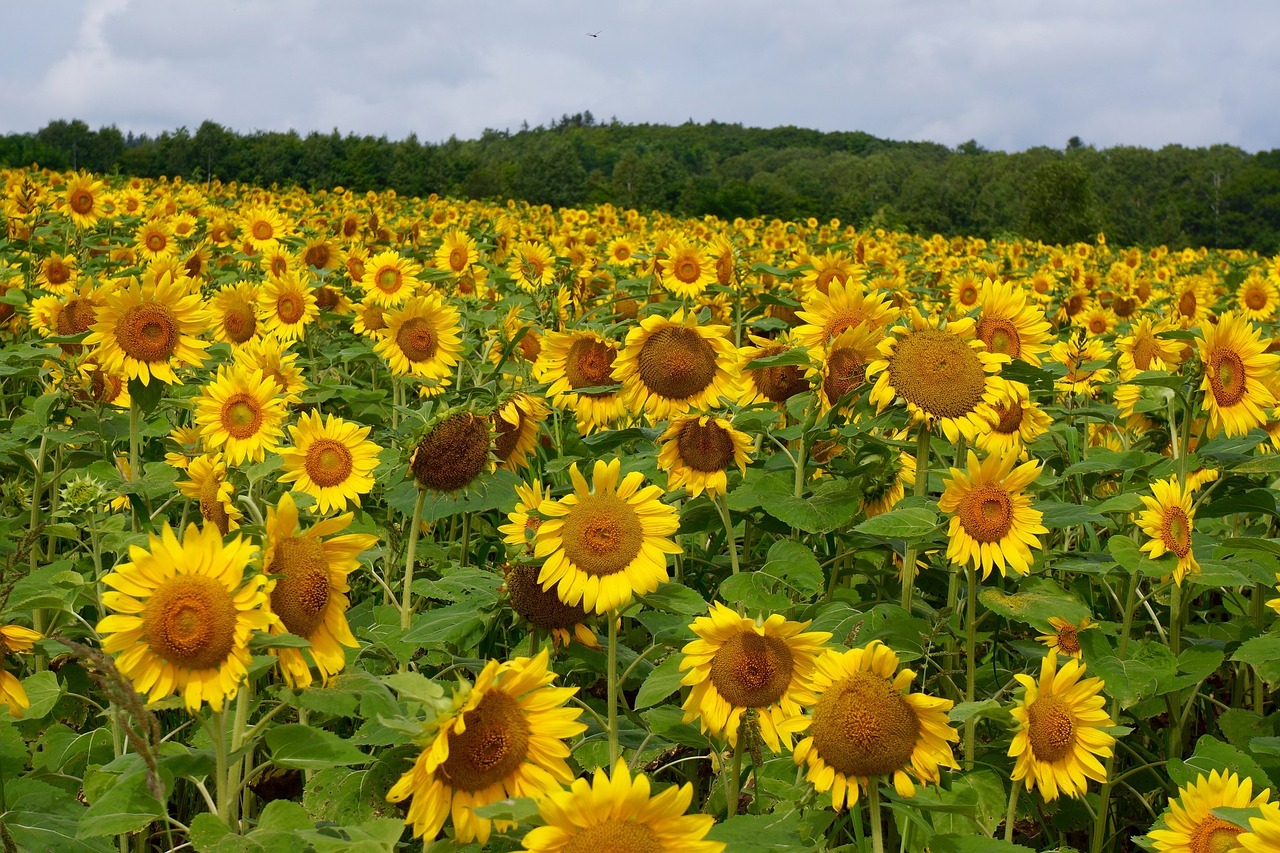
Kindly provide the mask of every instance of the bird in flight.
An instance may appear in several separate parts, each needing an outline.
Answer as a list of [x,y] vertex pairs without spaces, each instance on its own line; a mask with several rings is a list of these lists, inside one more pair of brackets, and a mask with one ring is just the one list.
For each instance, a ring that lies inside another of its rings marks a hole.
[[597,38],[599,34],[602,31],[597,31],[593,33],[586,33],[586,35],[593,38]]

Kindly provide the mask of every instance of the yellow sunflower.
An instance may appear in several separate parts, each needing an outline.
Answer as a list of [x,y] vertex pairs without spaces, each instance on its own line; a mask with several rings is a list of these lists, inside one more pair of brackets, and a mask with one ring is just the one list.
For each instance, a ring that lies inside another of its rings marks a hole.
[[523,240],[515,246],[506,268],[511,277],[520,288],[529,292],[533,292],[552,283],[555,277],[554,256],[550,248],[543,244]]
[[1151,484],[1152,496],[1139,496],[1146,507],[1136,519],[1139,526],[1151,539],[1140,548],[1154,560],[1171,551],[1177,559],[1173,574],[1175,583],[1180,585],[1187,575],[1199,572],[1199,565],[1192,550],[1192,536],[1194,521],[1193,490],[1180,483],[1175,475],[1168,479],[1156,480]]
[[674,417],[658,439],[660,447],[657,463],[659,468],[668,473],[668,492],[684,487],[691,499],[705,492],[712,498],[725,494],[727,488],[727,470],[735,464],[744,475],[753,441],[750,436],[736,429],[725,419],[711,416],[694,414]]
[[1163,818],[1163,828],[1153,830],[1147,834],[1158,853],[1203,853],[1243,849],[1239,837],[1246,830],[1213,814],[1214,808],[1260,808],[1269,801],[1270,789],[1265,789],[1256,796],[1252,796],[1252,779],[1247,776],[1242,779],[1235,773],[1224,774],[1214,769],[1208,776],[1198,774],[1196,780],[1179,789],[1178,797],[1170,801]]
[[[358,647],[346,620],[349,587],[347,576],[359,566],[359,555],[379,543],[378,537],[370,534],[349,534],[333,536],[350,525],[354,515],[347,513],[317,523],[304,532],[299,528],[297,508],[290,493],[285,492],[276,507],[267,507],[264,573],[279,576],[270,594],[270,608],[280,621],[271,627],[271,634],[289,633],[310,641],[309,654],[325,683],[345,667],[345,649]],[[282,648],[271,650],[278,658],[285,681],[293,688],[306,688],[312,683],[311,669],[301,649]]]
[[288,351],[291,343],[269,335],[261,338],[251,340],[234,350],[234,364],[246,371],[261,370],[266,377],[274,380],[282,390],[284,403],[289,406],[301,403],[301,393],[308,388],[302,370],[297,364],[299,355]]
[[1042,548],[1037,534],[1048,533],[1042,522],[1042,513],[1031,505],[1032,497],[1023,491],[1040,475],[1043,466],[1034,460],[1015,467],[1018,461],[1017,454],[989,455],[980,464],[976,453],[968,451],[967,472],[952,467],[938,508],[952,515],[948,536],[947,558],[957,566],[971,565],[975,570],[981,569],[984,580],[997,565],[1003,577],[1008,568],[1021,575],[1029,574],[1033,560],[1032,549]]
[[1111,381],[1114,372],[1102,365],[1109,363],[1112,355],[1101,340],[1073,334],[1069,339],[1060,341],[1051,347],[1048,355],[1051,360],[1066,366],[1066,375],[1055,380],[1054,388],[1063,395],[1079,394],[1092,397],[1097,395],[1099,385]]
[[1000,402],[1004,386],[992,377],[1010,357],[988,352],[985,345],[974,337],[974,320],[967,318],[947,323],[937,318],[927,318],[912,306],[908,326],[895,326],[879,345],[880,358],[868,365],[865,376],[876,379],[869,398],[881,412],[899,396],[905,401],[913,422],[923,421],[929,428],[936,423],[953,444],[963,437],[973,440],[993,420],[994,406]]
[[279,482],[294,484],[292,489],[316,498],[316,511],[322,514],[346,508],[349,503],[360,507],[360,498],[372,489],[374,482],[372,472],[377,467],[380,448],[367,438],[372,429],[335,417],[331,412],[324,421],[316,410],[300,416],[297,425],[290,425],[288,429],[293,439],[293,447],[279,449],[283,462]]
[[479,254],[476,241],[461,229],[455,229],[445,235],[440,246],[436,251],[434,257],[436,265],[439,269],[447,270],[455,274],[460,274],[479,261]]
[[1191,276],[1173,283],[1170,288],[1172,319],[1186,330],[1202,324],[1209,317],[1211,297],[1209,293],[1211,288],[1208,282],[1200,276]]
[[1277,401],[1271,390],[1280,356],[1267,351],[1268,343],[1259,330],[1242,317],[1229,312],[1222,314],[1216,326],[1210,326],[1197,341],[1203,368],[1203,377],[1200,387],[1205,393],[1202,407],[1208,414],[1210,436],[1225,431],[1228,436],[1245,435],[1250,429],[1263,425],[1267,420],[1265,409],[1276,407]]
[[1006,395],[993,408],[994,418],[990,421],[988,430],[979,433],[976,442],[977,446],[987,454],[999,456],[1010,454],[1026,457],[1026,447],[1049,430],[1053,422],[1052,417],[1045,412],[1031,399],[1029,388],[1021,382],[1005,382]]
[[973,334],[985,343],[989,352],[1007,355],[1010,359],[1023,361],[1038,366],[1042,363],[1040,357],[1048,348],[1050,325],[1039,307],[1027,304],[1027,292],[1019,283],[986,279],[982,286],[979,317]]
[[703,411],[735,399],[740,394],[737,352],[729,338],[727,326],[699,324],[695,314],[680,308],[669,319],[655,314],[644,319],[628,333],[625,344],[613,365],[613,378],[623,384],[623,397],[628,408],[634,412],[645,411],[652,420],[658,421],[692,410]]
[[590,487],[575,463],[570,470],[575,491],[557,501],[540,505],[539,512],[547,518],[536,531],[535,557],[545,559],[538,580],[545,590],[556,586],[561,600],[568,604],[582,603],[585,610],[597,613],[613,611],[629,602],[634,594],[648,594],[669,580],[666,556],[683,552],[671,538],[680,525],[676,509],[660,502],[661,488],[643,485],[643,474],[633,471],[619,482],[621,460],[608,461],[596,460]]
[[1260,818],[1249,817],[1250,831],[1236,836],[1235,840],[1246,853],[1280,853],[1280,805],[1265,801],[1256,806],[1263,812]]
[[56,252],[52,252],[40,260],[36,278],[37,285],[56,294],[65,294],[73,291],[78,279],[78,260],[72,255],[63,256]]
[[1073,797],[1083,797],[1089,779],[1106,782],[1105,769],[1098,759],[1111,756],[1115,738],[1102,729],[1115,725],[1104,709],[1106,700],[1100,693],[1104,686],[1101,679],[1094,677],[1084,678],[1085,665],[1074,659],[1067,660],[1059,671],[1057,667],[1057,653],[1051,649],[1043,659],[1039,682],[1024,674],[1014,676],[1024,687],[1023,699],[1010,710],[1018,725],[1007,754],[1016,760],[1010,780],[1024,783],[1026,790],[1038,789],[1045,800],[1052,801],[1062,794]]
[[681,297],[688,299],[695,299],[703,293],[707,286],[717,282],[716,268],[709,260],[703,248],[690,240],[674,240],[664,247],[665,258],[663,264],[660,282],[665,289]]
[[305,336],[307,325],[315,321],[319,314],[319,310],[314,293],[294,272],[283,276],[270,278],[262,285],[257,299],[258,317],[265,333],[270,334],[283,341],[302,340]]
[[386,359],[393,374],[399,376],[409,375],[435,379],[449,377],[462,350],[460,317],[456,309],[437,293],[411,298],[399,309],[386,313],[387,332],[374,345],[375,352]]
[[201,388],[201,395],[195,402],[195,422],[199,426],[206,450],[223,449],[230,464],[236,465],[247,459],[256,462],[262,461],[266,452],[275,452],[279,445],[287,415],[279,385],[259,369],[252,370],[237,365],[230,367],[220,367],[213,381]]
[[806,777],[820,794],[830,791],[833,809],[856,805],[860,788],[879,783],[878,777],[891,775],[896,792],[903,797],[915,796],[913,777],[920,783],[940,783],[939,766],[956,767],[950,743],[959,739],[947,716],[953,705],[952,701],[907,691],[916,674],[908,669],[898,670],[899,656],[878,641],[841,653],[830,649],[818,658],[812,687],[817,699],[807,723],[812,734],[795,746],[794,762],[809,765]]
[[617,344],[590,330],[580,329],[568,333],[548,332],[533,371],[535,377],[549,385],[546,394],[556,409],[570,408],[574,413],[579,431],[583,435],[615,425],[627,415],[627,409],[619,392],[610,390],[579,393],[576,389],[605,388],[616,384],[612,371],[618,352]]
[[326,237],[320,236],[308,239],[301,253],[303,265],[314,270],[333,270],[342,267],[344,263],[344,257],[342,251],[333,241]]
[[[816,382],[820,409],[824,413],[835,407],[844,395],[862,388],[865,384],[867,367],[879,358],[878,344],[883,338],[883,331],[861,324],[845,330],[832,339],[823,353],[820,366],[807,371],[806,378]],[[848,412],[861,394],[852,398],[841,411]]]
[[234,504],[234,488],[228,480],[227,466],[221,452],[199,455],[191,460],[186,469],[189,480],[178,481],[177,486],[183,495],[198,502],[200,513],[206,524],[211,524],[225,537],[231,529],[237,529],[244,514]]
[[517,658],[509,662],[488,661],[471,688],[455,694],[455,708],[435,721],[425,734],[430,740],[413,765],[388,792],[387,800],[398,803],[412,796],[405,823],[413,826],[413,834],[428,841],[435,838],[451,815],[457,842],[486,844],[494,828],[503,832],[516,824],[478,817],[472,809],[508,798],[529,797],[540,800],[568,785],[574,776],[565,760],[571,753],[564,740],[581,734],[587,727],[578,721],[581,709],[563,707],[578,688],[551,687],[556,675],[548,668],[549,652],[545,649],[533,658]]
[[[5,669],[0,669],[0,705],[6,706],[10,717],[21,718],[25,710],[30,707],[29,698],[24,687],[18,678]],[[9,624],[0,626],[0,659],[7,658],[10,653],[23,653],[30,652],[35,642],[43,638],[40,633],[22,626]]]
[[551,487],[542,487],[541,482],[536,479],[528,483],[520,483],[515,488],[517,499],[514,509],[508,515],[508,523],[497,527],[498,531],[504,534],[503,542],[516,547],[523,556],[531,556],[534,551],[537,530],[545,519],[539,511],[544,503],[551,503]]
[[746,407],[762,401],[780,404],[796,394],[810,389],[810,383],[805,377],[805,369],[799,365],[785,365],[770,367],[751,367],[751,362],[756,359],[778,356],[791,352],[794,348],[788,335],[772,340],[749,334],[750,344],[739,348],[739,367],[741,376],[739,405]]
[[215,339],[229,343],[235,348],[260,335],[256,307],[259,293],[253,283],[243,281],[224,286],[214,296],[210,303],[211,325]]
[[1249,321],[1263,323],[1273,321],[1280,306],[1280,290],[1275,279],[1254,271],[1242,281],[1237,290],[1235,299],[1239,313]]
[[641,773],[632,778],[625,761],[618,759],[610,779],[604,768],[597,769],[590,783],[585,778],[574,780],[569,791],[555,791],[538,804],[544,825],[530,830],[522,840],[523,849],[532,853],[579,853],[617,851],[632,853],[656,853],[663,851],[686,853],[724,853],[725,843],[704,840],[714,823],[714,817],[702,814],[687,815],[693,796],[693,785],[672,786],[651,798],[648,778]]
[[735,746],[744,713],[756,708],[760,735],[773,751],[792,748],[792,735],[806,727],[800,712],[817,701],[809,688],[818,656],[831,636],[829,632],[804,632],[810,622],[793,622],[776,613],[763,620],[743,617],[717,601],[711,605],[710,615],[696,618],[690,628],[699,637],[683,647],[680,670],[687,671],[681,683],[692,688],[683,705],[686,724],[697,719],[702,730]]
[[1178,367],[1182,359],[1183,342],[1176,340],[1159,337],[1162,332],[1171,331],[1174,327],[1165,321],[1147,315],[1140,318],[1131,325],[1127,334],[1117,338],[1115,343],[1118,354],[1119,379],[1126,381],[1142,371],[1171,371]]
[[904,497],[908,489],[914,489],[917,469],[915,455],[900,451],[895,454],[896,460],[890,457],[881,468],[880,475],[865,484],[860,501],[860,510],[867,519],[888,512]]
[[567,647],[573,639],[591,648],[600,648],[599,640],[584,621],[591,615],[580,605],[568,605],[561,602],[554,589],[544,590],[537,582],[538,566],[525,563],[515,563],[503,565],[504,585],[511,608],[531,625],[551,634],[555,645]]
[[105,295],[105,304],[97,309],[96,321],[84,342],[86,346],[96,346],[96,358],[104,370],[149,384],[152,378],[171,384],[182,384],[175,371],[176,367],[201,365],[209,343],[196,337],[208,324],[208,316],[199,293],[188,293],[183,282],[167,277],[152,284],[140,284],[134,280]]
[[516,392],[492,414],[495,437],[494,452],[502,468],[513,471],[529,467],[528,456],[536,449],[541,428],[549,413],[548,407],[542,399],[523,392]]
[[889,303],[885,294],[879,290],[868,290],[861,281],[850,278],[844,283],[832,280],[826,293],[817,290],[807,298],[797,316],[804,323],[794,330],[795,341],[816,353],[824,349],[831,340],[846,329],[859,325],[866,325],[879,333],[899,316],[899,311]]
[[399,306],[416,294],[422,283],[417,277],[423,269],[420,265],[392,251],[377,254],[363,261],[363,275],[359,283],[366,291],[365,302],[386,307]]
[[362,336],[374,339],[380,338],[384,334],[387,327],[385,312],[382,306],[372,302],[364,302],[353,305],[355,315],[352,325],[353,330]]
[[1090,628],[1097,627],[1086,615],[1078,625],[1060,617],[1051,617],[1047,620],[1053,632],[1040,635],[1037,639],[1051,650],[1072,658],[1082,659],[1082,651],[1079,641],[1079,633]]
[[810,269],[805,272],[799,282],[803,289],[802,293],[807,298],[814,292],[827,295],[833,282],[845,287],[852,280],[854,284],[860,284],[864,281],[866,274],[865,268],[855,263],[848,253],[841,251],[828,251],[821,254],[811,255],[808,260]]
[[153,703],[179,691],[188,711],[195,713],[205,701],[217,712],[236,694],[252,657],[248,645],[252,632],[266,629],[276,619],[266,607],[271,586],[265,575],[255,573],[245,582],[244,573],[257,548],[238,535],[227,544],[214,525],[200,530],[193,524],[187,527],[181,543],[166,523],[159,536],[151,533],[147,549],[131,545],[129,562],[117,565],[102,581],[110,590],[102,594],[103,605],[112,612],[97,623],[104,651],[115,655],[117,668]]
[[101,218],[107,193],[103,182],[85,174],[79,174],[67,181],[64,194],[67,214],[78,229],[92,228]]
[[241,217],[241,226],[240,233],[251,253],[262,253],[276,246],[282,237],[288,236],[291,230],[284,217],[279,211],[263,206],[257,206],[244,211]]

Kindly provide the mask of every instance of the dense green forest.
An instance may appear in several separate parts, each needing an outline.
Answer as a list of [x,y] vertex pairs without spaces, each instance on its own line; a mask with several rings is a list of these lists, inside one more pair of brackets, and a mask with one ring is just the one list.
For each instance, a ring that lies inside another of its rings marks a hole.
[[166,175],[321,188],[386,189],[417,197],[434,193],[478,198],[511,197],[564,207],[602,203],[688,215],[838,218],[860,226],[877,225],[919,232],[982,236],[1015,233],[1052,243],[1086,239],[1101,229],[1119,244],[1253,248],[1266,254],[1280,252],[1280,149],[1252,154],[1231,146],[1097,149],[1073,137],[1062,150],[1041,147],[1014,153],[986,150],[972,141],[953,149],[933,143],[887,141],[861,132],[822,132],[792,127],[760,129],[715,122],[674,126],[601,123],[588,112],[516,132],[488,130],[478,139],[435,143],[340,134],[260,132],[240,134],[207,120],[193,134],[186,128],[153,136],[127,134],[112,126],[93,131],[82,121],[55,121],[36,132],[0,136],[0,165],[85,169],[151,177]]

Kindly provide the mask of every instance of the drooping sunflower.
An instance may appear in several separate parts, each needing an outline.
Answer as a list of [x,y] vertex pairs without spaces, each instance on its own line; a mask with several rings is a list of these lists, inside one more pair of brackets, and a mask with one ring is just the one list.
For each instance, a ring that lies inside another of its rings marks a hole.
[[552,283],[555,278],[554,255],[549,247],[544,244],[523,240],[514,247],[506,268],[515,283],[523,290],[533,292]]
[[805,727],[800,712],[817,701],[809,688],[817,658],[832,635],[827,632],[806,632],[809,622],[793,622],[776,613],[763,620],[743,617],[719,602],[713,602],[708,616],[697,617],[689,628],[699,637],[683,647],[680,669],[686,673],[681,683],[692,688],[683,705],[686,724],[697,719],[702,730],[735,746],[744,713],[755,708],[762,740],[773,750],[792,749],[792,735]]
[[656,314],[646,318],[628,333],[625,344],[613,365],[613,378],[623,384],[623,394],[627,407],[634,412],[644,410],[655,422],[692,410],[703,411],[735,399],[740,394],[737,351],[728,336],[728,328],[721,325],[699,325],[695,314],[680,308],[669,319]]
[[195,402],[195,422],[199,426],[206,450],[222,449],[231,465],[236,465],[247,459],[256,462],[262,461],[266,452],[274,452],[278,448],[287,414],[279,385],[259,369],[250,370],[238,365],[220,367],[213,381],[201,388],[201,395]]
[[956,566],[970,565],[986,579],[994,567],[999,567],[1002,577],[1009,568],[1021,576],[1029,573],[1033,560],[1032,549],[1042,548],[1037,535],[1048,532],[1041,522],[1044,514],[1032,507],[1031,496],[1024,491],[1040,474],[1043,465],[1034,460],[1018,465],[1018,454],[989,455],[980,464],[976,453],[968,451],[967,472],[952,467],[938,506],[952,515],[948,536],[947,558]]
[[528,467],[528,456],[536,449],[542,422],[546,420],[550,410],[541,398],[522,392],[517,392],[495,410],[492,416],[494,432],[494,452],[498,459],[500,467],[513,471]]
[[709,260],[703,247],[691,240],[677,239],[663,246],[665,256],[660,279],[661,285],[667,290],[685,299],[695,299],[703,293],[707,286],[717,282],[715,267]]
[[227,465],[222,453],[217,452],[210,454],[203,454],[192,459],[185,469],[190,479],[176,483],[182,495],[197,501],[201,516],[207,524],[211,524],[225,537],[231,529],[237,529],[244,514],[236,507],[233,497],[235,489],[228,480]]
[[1105,769],[1098,759],[1111,756],[1115,738],[1103,729],[1114,725],[1104,708],[1106,700],[1100,693],[1104,686],[1103,680],[1095,677],[1084,678],[1085,664],[1069,658],[1058,671],[1056,651],[1050,650],[1043,659],[1039,681],[1023,674],[1014,676],[1024,687],[1023,698],[1010,710],[1018,725],[1007,754],[1016,760],[1010,780],[1024,783],[1026,790],[1038,789],[1045,800],[1052,801],[1062,794],[1073,797],[1083,797],[1089,779],[1106,782]]
[[[346,620],[349,587],[347,576],[359,566],[359,555],[378,544],[378,537],[371,534],[334,535],[350,526],[354,515],[347,513],[318,522],[304,532],[299,526],[298,511],[290,493],[285,492],[275,507],[267,507],[264,573],[279,576],[270,594],[270,608],[279,621],[270,628],[273,634],[290,633],[310,641],[309,654],[325,683],[345,667],[345,649],[358,647]],[[292,688],[306,688],[313,682],[310,666],[302,650],[290,648],[272,649],[278,657],[282,675]]]
[[422,266],[393,251],[385,251],[363,261],[363,275],[359,283],[366,291],[365,302],[387,307],[398,307],[416,294],[422,283],[417,277],[422,271]]
[[189,293],[181,280],[164,277],[151,284],[140,284],[134,280],[105,294],[105,304],[97,309],[96,321],[84,342],[86,346],[96,346],[97,359],[102,368],[110,373],[124,375],[147,386],[152,378],[171,384],[182,384],[174,368],[201,365],[209,343],[196,337],[208,326],[208,315],[199,292]]
[[886,464],[881,467],[880,476],[865,481],[859,507],[866,519],[889,512],[905,496],[908,489],[913,489],[916,478],[917,468],[915,455],[899,451],[886,459]]
[[195,713],[205,701],[217,712],[236,694],[252,657],[247,646],[252,632],[266,629],[276,619],[266,607],[271,586],[265,575],[254,573],[246,582],[244,574],[257,547],[238,535],[227,544],[215,526],[188,526],[180,543],[167,523],[159,535],[150,534],[148,548],[130,547],[130,562],[117,565],[102,581],[110,590],[102,594],[103,605],[113,612],[97,623],[104,651],[115,655],[117,668],[153,703],[179,691],[189,712]]
[[1082,659],[1082,649],[1079,642],[1079,633],[1096,626],[1086,615],[1078,625],[1057,616],[1047,619],[1052,632],[1038,636],[1038,641],[1044,644],[1050,649],[1069,657],[1077,659]]
[[705,492],[713,499],[725,493],[727,488],[727,470],[735,465],[745,474],[753,441],[749,435],[736,429],[726,419],[705,415],[690,414],[673,418],[658,439],[660,448],[657,461],[659,469],[668,472],[668,492],[684,487],[691,499]]
[[690,783],[671,787],[651,798],[648,778],[641,773],[632,778],[625,760],[619,759],[610,778],[605,768],[597,768],[590,783],[584,778],[574,780],[569,790],[553,792],[539,803],[543,825],[530,830],[522,840],[523,849],[532,853],[604,853],[608,851],[626,851],[632,853],[724,853],[725,843],[704,840],[714,824],[714,817],[702,814],[686,814],[692,802],[693,788]]
[[812,686],[817,699],[807,723],[812,734],[795,746],[794,762],[809,765],[806,777],[820,794],[830,791],[833,809],[856,805],[860,788],[879,783],[879,777],[890,776],[898,794],[908,798],[916,793],[912,777],[921,784],[940,782],[939,766],[956,767],[950,743],[959,740],[947,717],[952,701],[907,691],[916,674],[908,669],[898,670],[899,656],[878,641],[841,653],[830,649],[818,658]]
[[739,367],[741,376],[739,404],[745,407],[764,400],[780,405],[796,394],[809,390],[810,384],[805,378],[805,370],[799,364],[793,364],[768,367],[752,367],[751,362],[758,358],[774,357],[791,352],[794,348],[788,335],[772,340],[749,334],[750,344],[739,348]]
[[[6,706],[10,717],[21,718],[25,710],[30,707],[29,698],[20,680],[6,669],[0,668],[0,705]],[[22,626],[10,624],[0,626],[0,659],[6,659],[10,653],[25,653],[31,651],[35,642],[41,639],[42,635],[38,632]]]
[[980,300],[980,310],[974,334],[985,343],[989,352],[1006,355],[1013,360],[1021,360],[1036,366],[1041,364],[1040,356],[1048,347],[1050,324],[1039,307],[1027,303],[1027,292],[1018,282],[987,279],[983,282]]
[[293,439],[293,447],[279,449],[283,462],[279,482],[292,483],[294,490],[313,496],[316,500],[316,511],[322,514],[346,508],[349,503],[360,507],[361,497],[373,488],[372,472],[377,467],[380,448],[368,438],[372,428],[337,418],[331,413],[323,420],[317,410],[301,415],[297,424],[287,427]]
[[846,329],[865,324],[879,333],[898,317],[899,311],[889,303],[885,294],[879,290],[869,290],[862,282],[851,277],[844,283],[832,280],[826,293],[817,290],[807,298],[797,316],[804,323],[794,330],[794,339],[814,353],[823,350],[831,340]]
[[912,306],[908,326],[896,326],[878,346],[881,357],[866,367],[866,378],[876,380],[869,397],[881,412],[899,396],[905,401],[913,422],[923,421],[928,426],[939,425],[949,441],[957,442],[961,436],[973,440],[993,418],[994,406],[1000,402],[1004,386],[994,378],[1009,356],[988,352],[984,343],[974,337],[974,320],[966,318],[947,323],[938,318],[927,318]]
[[311,288],[304,283],[297,273],[291,272],[279,277],[269,277],[261,287],[257,300],[258,318],[265,332],[283,341],[303,340],[308,326],[320,315],[315,296]]
[[668,580],[667,555],[683,552],[671,538],[680,524],[675,508],[660,502],[661,488],[643,485],[643,474],[633,471],[619,482],[621,460],[596,460],[590,486],[575,464],[569,469],[575,491],[557,501],[540,505],[539,512],[547,518],[536,531],[535,557],[545,559],[538,580],[545,590],[555,586],[562,601],[568,604],[581,604],[586,610],[597,613],[609,612],[629,602],[634,594],[648,594]]
[[1202,407],[1208,414],[1210,436],[1224,431],[1229,436],[1242,435],[1267,421],[1265,410],[1276,406],[1277,401],[1272,391],[1280,355],[1267,352],[1267,343],[1259,330],[1242,317],[1229,312],[1222,314],[1216,325],[1202,330],[1203,335],[1196,341],[1204,370],[1200,387],[1205,393]]
[[586,436],[595,430],[613,426],[628,413],[619,391],[607,390],[580,393],[576,389],[603,388],[616,384],[612,371],[618,352],[617,344],[590,330],[580,329],[568,333],[550,332],[545,336],[543,346],[534,368],[534,377],[549,384],[546,394],[553,406],[559,409],[569,408],[574,412],[579,432]]
[[1223,773],[1213,769],[1209,775],[1199,774],[1194,781],[1179,789],[1178,797],[1170,801],[1162,821],[1163,828],[1153,830],[1147,834],[1159,853],[1212,853],[1249,849],[1239,843],[1243,828],[1213,815],[1214,808],[1259,808],[1268,803],[1270,790],[1266,788],[1254,797],[1252,790],[1252,779],[1246,775],[1242,780],[1236,773]]
[[480,259],[476,241],[462,229],[454,229],[446,234],[443,238],[440,246],[436,251],[434,257],[436,265],[439,269],[447,270],[455,274],[461,274]]
[[490,659],[469,691],[456,692],[454,710],[439,717],[425,735],[430,739],[412,766],[387,793],[387,800],[398,803],[412,796],[405,823],[412,825],[414,836],[433,840],[451,815],[457,841],[487,843],[492,830],[505,831],[516,824],[478,817],[473,809],[510,797],[542,798],[560,790],[574,778],[565,760],[571,752],[564,742],[587,729],[578,719],[582,710],[564,706],[578,688],[552,687],[556,674],[548,668],[549,652],[545,649],[533,658],[517,658],[507,663]]
[[245,343],[260,334],[256,309],[258,294],[256,287],[250,282],[243,281],[225,286],[216,293],[210,303],[211,325],[215,339],[229,343],[235,348]]
[[1155,480],[1151,485],[1152,496],[1139,496],[1146,507],[1137,517],[1136,522],[1151,539],[1140,547],[1154,560],[1171,551],[1178,558],[1173,572],[1174,582],[1180,586],[1186,576],[1199,571],[1199,565],[1192,550],[1192,534],[1194,525],[1193,490],[1181,483],[1176,474],[1168,479]]
[[410,469],[420,488],[441,492],[454,492],[464,489],[486,473],[496,470],[496,460],[492,453],[494,441],[490,418],[464,409],[443,413],[429,425],[415,447],[410,460]]
[[374,345],[375,352],[386,359],[393,374],[398,376],[409,375],[439,379],[450,375],[462,350],[460,317],[455,307],[443,299],[441,295],[433,293],[409,299],[402,308],[385,313],[386,332]]
[[591,648],[599,648],[599,640],[584,621],[591,615],[580,605],[568,605],[562,602],[554,589],[544,590],[537,582],[539,566],[531,564],[517,562],[503,565],[506,594],[512,610],[534,627],[550,633],[555,645],[567,647],[573,639]]
[[994,417],[987,430],[979,433],[975,444],[986,453],[998,456],[1009,454],[1026,456],[1026,447],[1049,430],[1053,423],[1052,419],[1031,397],[1029,387],[1022,383],[1005,381],[1006,394],[993,408]]
[[93,227],[103,215],[105,198],[107,194],[104,182],[86,174],[78,174],[67,181],[64,194],[67,214],[78,229],[85,229]]
[[522,556],[532,556],[536,540],[536,533],[544,519],[539,510],[542,505],[551,502],[551,487],[545,487],[536,479],[528,483],[520,483],[515,488],[517,499],[514,509],[508,513],[508,523],[498,527],[499,532],[504,534],[503,542],[516,547]]

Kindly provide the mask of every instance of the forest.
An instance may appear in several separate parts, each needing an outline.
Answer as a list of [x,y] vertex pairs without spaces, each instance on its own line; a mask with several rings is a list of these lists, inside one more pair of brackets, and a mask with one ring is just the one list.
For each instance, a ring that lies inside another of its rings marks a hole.
[[1061,150],[1041,146],[1020,152],[991,151],[971,141],[954,148],[935,143],[891,141],[860,132],[823,132],[794,127],[763,129],[718,122],[672,126],[602,122],[586,111],[520,130],[486,130],[479,139],[423,142],[415,134],[401,140],[341,133],[237,132],[210,121],[148,137],[107,126],[94,130],[81,120],[57,120],[34,132],[0,135],[0,166],[71,168],[146,177],[175,176],[317,190],[341,186],[358,192],[391,190],[408,196],[446,195],[488,200],[512,198],[556,206],[611,205],[690,216],[838,219],[862,227],[983,237],[1015,234],[1053,244],[1082,240],[1102,231],[1117,244],[1247,248],[1270,254],[1280,251],[1280,149],[1251,153],[1229,145],[1097,148],[1073,136]]

